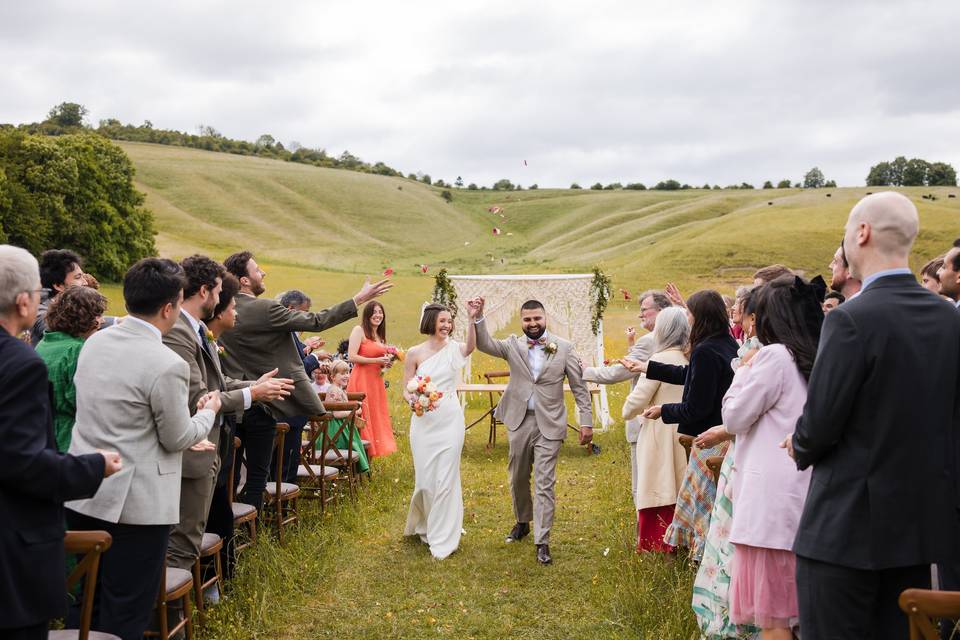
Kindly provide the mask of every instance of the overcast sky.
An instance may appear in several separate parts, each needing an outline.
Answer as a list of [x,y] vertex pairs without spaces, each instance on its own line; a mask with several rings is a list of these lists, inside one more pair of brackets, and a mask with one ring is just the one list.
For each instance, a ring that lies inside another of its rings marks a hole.
[[693,184],[798,180],[814,164],[842,185],[863,185],[870,164],[899,155],[945,161],[960,169],[960,1],[798,1],[536,2],[487,0],[483,2],[217,2],[165,0],[161,3],[33,0],[0,5],[0,123],[40,121],[52,105],[66,100],[87,105],[92,123],[106,117],[192,132],[203,122],[229,137],[253,140],[263,133],[337,154],[346,149],[368,161],[381,160],[405,172],[424,171],[437,178],[489,184],[500,178],[544,186],[675,179]]

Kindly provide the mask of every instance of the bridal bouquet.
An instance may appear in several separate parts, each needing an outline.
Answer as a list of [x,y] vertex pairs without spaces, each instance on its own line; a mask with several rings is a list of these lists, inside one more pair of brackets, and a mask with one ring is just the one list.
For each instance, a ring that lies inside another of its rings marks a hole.
[[435,385],[431,381],[429,376],[418,376],[409,381],[406,388],[407,392],[416,397],[411,403],[411,407],[413,411],[418,417],[437,408],[439,401],[443,396],[443,392],[439,391]]

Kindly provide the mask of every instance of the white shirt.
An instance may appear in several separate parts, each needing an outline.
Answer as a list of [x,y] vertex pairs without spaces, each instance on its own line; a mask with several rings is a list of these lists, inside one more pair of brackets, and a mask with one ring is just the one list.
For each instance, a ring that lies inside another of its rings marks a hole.
[[[201,327],[206,335],[207,330],[206,326],[200,321],[196,319],[187,311],[182,306],[180,310],[192,327],[194,337],[201,348],[205,349],[206,347],[200,337]],[[244,403],[244,410],[249,409],[252,403],[252,399],[251,392],[249,387],[243,387],[241,390]]]
[[[538,344],[532,347],[531,348],[527,342],[528,352],[527,358],[534,381],[538,379],[543,369],[547,355],[545,351],[545,345]],[[527,403],[527,409],[532,411],[535,407],[535,393],[532,393]]]
[[128,315],[125,321],[133,321],[142,325],[149,328],[158,340],[162,341],[162,334],[160,330],[154,325],[133,315]]

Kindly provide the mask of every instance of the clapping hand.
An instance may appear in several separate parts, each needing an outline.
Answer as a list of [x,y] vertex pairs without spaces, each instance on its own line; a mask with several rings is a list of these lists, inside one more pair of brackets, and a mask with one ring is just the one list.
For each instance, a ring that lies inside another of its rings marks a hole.
[[207,439],[204,439],[189,448],[190,451],[199,452],[208,452],[216,450],[216,445]]
[[632,346],[635,342],[636,338],[636,329],[631,326],[626,328],[625,333],[626,333],[628,345]]
[[118,452],[113,451],[97,450],[104,457],[104,478],[108,477],[121,470],[122,468],[122,460]]
[[386,279],[371,284],[369,277],[368,277],[358,293],[353,298],[355,305],[359,307],[361,305],[382,295],[388,291],[393,287],[393,283]]
[[304,351],[306,355],[316,352],[318,350],[326,344],[325,340],[315,336],[308,338],[305,342],[304,347]]
[[252,401],[267,401],[282,400],[289,395],[294,388],[294,383],[292,379],[280,378],[273,377],[278,373],[277,367],[261,376],[250,388]]
[[786,451],[790,458],[795,460],[795,453],[792,441],[792,435],[788,435],[780,444],[780,448],[786,449]]
[[198,402],[198,411],[206,409],[218,413],[222,406],[222,402],[219,391],[215,391],[205,394]]
[[668,283],[665,288],[665,294],[670,299],[671,303],[682,308],[686,308],[685,301],[677,286],[673,283]]
[[655,420],[660,419],[662,411],[661,405],[653,405],[648,408],[642,413],[642,417]]
[[647,369],[647,362],[627,358],[620,358],[617,362],[633,373],[645,373]]

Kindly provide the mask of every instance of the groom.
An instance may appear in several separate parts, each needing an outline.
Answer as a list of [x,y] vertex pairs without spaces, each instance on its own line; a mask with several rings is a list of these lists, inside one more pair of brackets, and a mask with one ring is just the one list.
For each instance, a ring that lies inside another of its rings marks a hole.
[[[521,320],[524,337],[513,336],[504,340],[491,339],[483,317],[484,299],[480,296],[468,302],[469,316],[476,326],[477,348],[485,353],[508,361],[510,369],[510,380],[495,411],[495,417],[507,426],[509,445],[508,471],[510,475],[513,506],[517,522],[507,537],[506,542],[518,541],[530,533],[529,521],[533,520],[537,562],[544,565],[550,564],[549,536],[555,509],[554,489],[558,455],[568,427],[563,388],[564,378],[568,380],[580,412],[580,444],[589,444],[592,439],[592,412],[590,394],[581,376],[581,364],[571,342],[547,334],[546,316],[542,303],[531,299],[521,306]],[[530,492],[531,469],[534,475],[535,493],[532,502]]]

